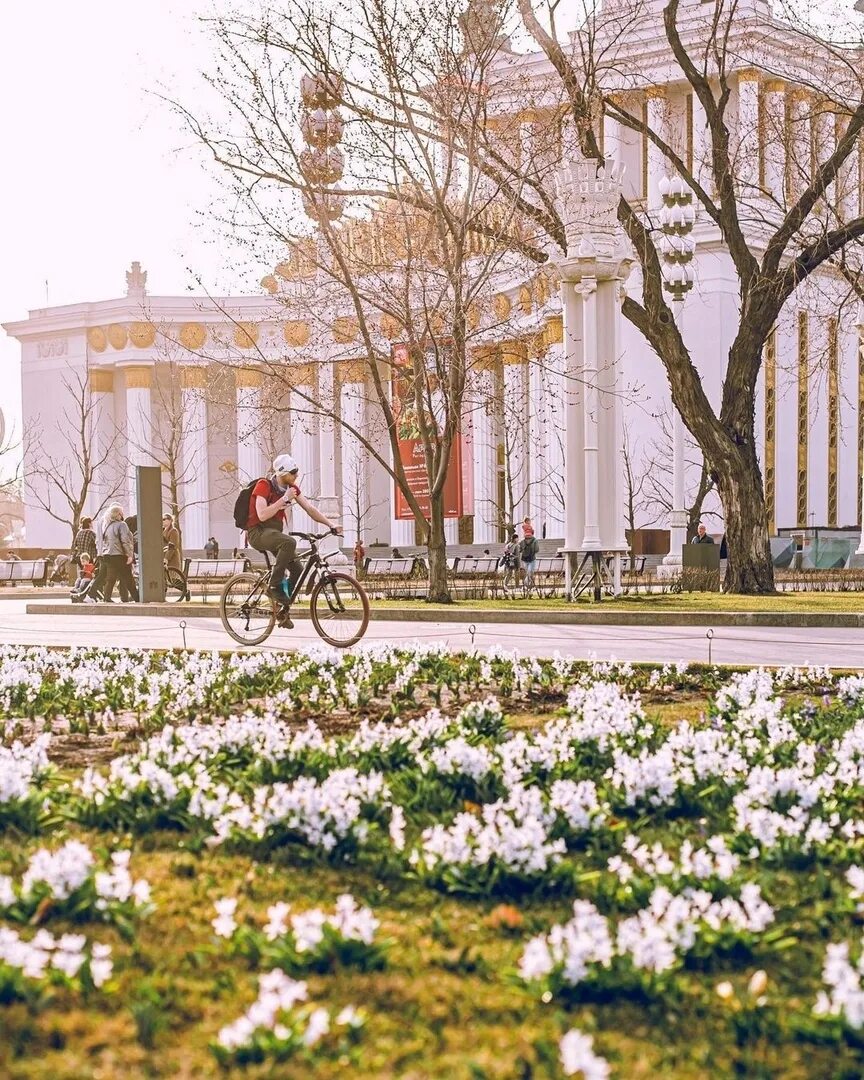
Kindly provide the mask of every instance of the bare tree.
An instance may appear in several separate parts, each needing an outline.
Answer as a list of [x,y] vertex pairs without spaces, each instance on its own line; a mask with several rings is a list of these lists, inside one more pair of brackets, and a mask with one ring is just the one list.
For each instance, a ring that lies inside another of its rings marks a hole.
[[630,533],[630,551],[631,561],[635,553],[635,537],[637,529],[648,527],[658,519],[652,512],[654,508],[646,493],[651,473],[651,465],[640,451],[633,438],[630,424],[624,423],[624,441],[622,450],[626,495],[625,516],[626,526]]
[[[767,537],[765,503],[755,435],[755,398],[764,345],[783,308],[812,274],[844,257],[860,273],[864,209],[846,190],[864,126],[864,69],[860,23],[851,16],[842,26],[830,27],[817,7],[781,5],[786,23],[751,9],[749,18],[740,18],[738,0],[719,0],[686,7],[686,31],[679,26],[680,0],[669,0],[661,14],[648,3],[591,7],[576,32],[563,39],[556,30],[556,0],[536,7],[531,0],[517,0],[522,22],[548,58],[574,135],[584,156],[602,163],[602,117],[607,116],[663,158],[684,179],[732,263],[740,288],[740,316],[728,357],[720,409],[714,411],[664,293],[664,276],[655,223],[635,195],[621,198],[617,216],[635,251],[642,277],[642,302],[629,295],[622,310],[660,357],[670,382],[673,401],[705,457],[724,509],[729,548],[725,589],[736,592],[773,591],[773,570]],[[690,162],[676,138],[642,106],[654,76],[643,64],[645,42],[650,39],[665,49],[676,74],[686,81],[706,124],[705,154]],[[760,105],[759,115],[733,114],[740,75],[754,68],[803,92],[788,118],[784,104],[772,119]],[[561,251],[566,251],[565,226],[549,200],[535,216]],[[832,138],[818,138],[820,117],[830,115]],[[783,155],[783,149],[799,145],[808,149]]]
[[56,426],[59,437],[58,452],[48,452],[44,447],[56,443],[56,437],[38,428],[25,437],[25,496],[54,519],[69,526],[71,540],[78,531],[81,519],[89,509],[91,516],[97,517],[119,496],[123,486],[122,472],[117,468],[118,435],[110,419],[101,415],[101,402],[90,389],[88,371],[75,370],[63,377],[63,397],[69,404],[64,408],[61,422]]
[[[658,415],[659,433],[646,449],[642,489],[644,510],[654,514],[655,518],[666,518],[673,508],[672,489],[672,457],[673,453],[672,422],[668,410],[663,408]],[[701,520],[706,517],[720,518],[720,514],[714,509],[705,510],[705,501],[715,488],[712,477],[695,441],[691,438],[685,438],[685,492],[684,507],[688,516],[687,537],[694,535]]]
[[[213,22],[221,63],[210,82],[227,107],[230,120],[210,124],[183,111],[193,131],[227,172],[252,245],[270,242],[306,261],[312,272],[284,296],[286,311],[318,320],[318,346],[342,339],[347,357],[362,359],[375,436],[350,426],[351,433],[393,478],[417,524],[429,536],[429,599],[449,602],[444,525],[448,479],[465,415],[470,412],[474,370],[473,347],[484,336],[499,334],[508,314],[495,294],[511,279],[545,257],[524,225],[527,203],[517,174],[498,182],[492,170],[478,168],[475,149],[487,124],[488,91],[501,40],[501,19],[464,18],[464,4],[449,0],[396,8],[387,0],[357,0],[349,30],[340,11],[299,0],[290,0],[260,19],[233,17]],[[302,150],[298,135],[303,110],[295,88],[304,72],[318,72],[306,86],[308,103],[340,110],[341,116],[313,113],[302,121],[309,141],[323,143],[320,154]],[[344,425],[329,387],[290,389],[325,422]],[[409,442],[419,455],[423,477],[413,476],[402,451]],[[328,150],[331,128],[343,132],[346,156]],[[318,226],[313,241],[297,212],[300,201]],[[510,152],[505,135],[495,153],[503,161]],[[345,186],[335,195],[332,185],[348,169]],[[291,378],[271,364],[270,378]]]

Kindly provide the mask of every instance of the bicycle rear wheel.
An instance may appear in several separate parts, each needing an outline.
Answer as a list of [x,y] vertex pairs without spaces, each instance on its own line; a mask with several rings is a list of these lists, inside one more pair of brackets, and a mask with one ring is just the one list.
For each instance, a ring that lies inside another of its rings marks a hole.
[[220,596],[220,616],[226,632],[239,643],[249,645],[260,644],[268,638],[274,627],[276,619],[275,605],[267,592],[267,575],[262,576],[247,573],[233,576],[225,585]]
[[347,574],[326,572],[318,581],[313,590],[310,602],[310,613],[315,630],[324,641],[338,648],[345,648],[358,642],[365,634],[369,621],[369,602],[365,591],[354,578]]
[[187,584],[186,579],[183,573],[175,568],[168,566],[165,570],[165,597],[167,601],[181,601],[187,598]]

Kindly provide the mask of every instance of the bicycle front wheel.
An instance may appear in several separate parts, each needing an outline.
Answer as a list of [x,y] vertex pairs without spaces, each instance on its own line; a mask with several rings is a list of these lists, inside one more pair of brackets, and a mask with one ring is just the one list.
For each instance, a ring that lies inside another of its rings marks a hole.
[[166,601],[181,601],[187,598],[187,584],[186,579],[183,573],[175,568],[168,566],[165,570],[165,579]]
[[346,648],[360,640],[368,627],[370,610],[368,598],[364,590],[354,578],[347,574],[326,572],[319,580],[313,590],[310,602],[310,613],[315,630],[324,641],[338,648]]
[[240,644],[256,645],[266,640],[272,632],[276,619],[275,605],[267,592],[267,578],[248,573],[233,576],[225,585],[220,596],[220,615],[224,630]]

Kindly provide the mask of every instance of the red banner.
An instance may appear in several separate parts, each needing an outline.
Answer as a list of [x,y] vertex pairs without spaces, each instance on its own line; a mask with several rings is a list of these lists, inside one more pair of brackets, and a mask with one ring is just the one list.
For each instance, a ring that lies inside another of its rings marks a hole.
[[[393,374],[392,383],[394,416],[397,424],[399,453],[409,488],[419,504],[423,514],[428,518],[431,512],[429,483],[422,440],[420,436],[415,407],[407,397],[408,385],[398,378],[398,368],[409,363],[408,347],[402,343],[392,346]],[[473,512],[471,456],[461,433],[454,441],[443,491],[443,510],[445,518],[458,518]],[[414,515],[402,490],[395,482],[395,515],[397,520],[414,520]],[[435,391],[432,390],[433,410],[442,414],[435,418],[439,425],[443,423],[443,401],[440,410],[435,410]],[[462,468],[466,457],[468,468]]]

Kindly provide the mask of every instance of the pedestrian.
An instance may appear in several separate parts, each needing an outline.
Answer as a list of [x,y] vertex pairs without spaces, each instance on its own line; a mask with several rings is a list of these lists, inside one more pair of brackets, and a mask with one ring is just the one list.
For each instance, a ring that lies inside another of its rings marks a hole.
[[356,571],[360,572],[363,568],[365,557],[365,548],[360,537],[358,535],[353,551],[353,563]]
[[690,542],[693,544],[708,544],[713,545],[715,540],[707,533],[705,525],[700,522],[697,528],[697,533]]
[[174,521],[173,514],[164,514],[162,520],[163,547],[166,567],[178,570],[182,570],[182,562],[180,544],[180,535]]
[[210,536],[204,546],[205,557],[210,560],[215,560],[218,558],[219,546],[215,538]]
[[134,556],[134,543],[132,534],[124,519],[123,508],[117,504],[107,510],[103,523],[103,548],[102,557],[106,564],[105,583],[103,589],[103,599],[110,603],[115,581],[118,585],[122,602],[132,602],[134,598],[135,588],[131,570]]
[[533,526],[530,519],[526,517],[522,524],[523,537],[519,545],[519,553],[524,575],[524,583],[526,590],[530,590],[532,586],[539,544],[534,532]]
[[68,572],[70,583],[74,582],[78,575],[81,563],[80,558],[82,554],[87,555],[90,561],[95,562],[97,551],[96,535],[92,525],[92,517],[83,517],[80,521],[79,527],[73,539],[69,562],[66,566]]
[[394,547],[392,553],[392,557],[395,559],[402,558],[401,553],[398,548]]

